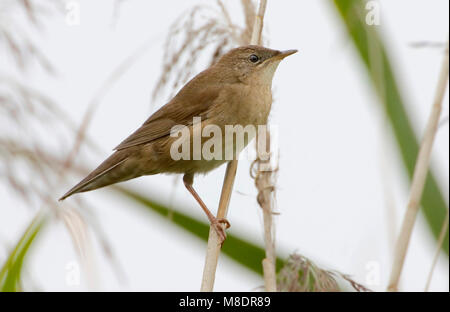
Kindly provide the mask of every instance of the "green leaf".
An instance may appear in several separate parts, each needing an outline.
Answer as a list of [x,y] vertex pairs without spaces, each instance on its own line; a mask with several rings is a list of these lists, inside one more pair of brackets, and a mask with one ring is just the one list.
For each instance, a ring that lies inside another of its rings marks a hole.
[[[405,104],[399,90],[396,77],[392,68],[382,39],[375,26],[366,25],[366,1],[358,0],[334,0],[334,4],[340,15],[366,69],[379,98],[387,117],[390,122],[398,145],[404,166],[411,182],[414,171],[419,145],[408,116]],[[433,174],[429,172],[421,201],[423,214],[435,238],[438,239],[442,224],[448,208],[440,189]],[[442,248],[448,256],[449,253],[448,231]]]
[[[162,204],[128,189],[117,187],[116,189],[122,194],[152,211],[157,213],[161,216],[165,217],[164,219],[175,224],[207,243],[210,225],[185,214],[167,207]],[[222,248],[222,252],[233,260],[259,275],[263,275],[262,266],[262,261],[265,257],[265,249],[257,245],[235,235],[231,233],[227,234],[227,238]],[[276,266],[278,271],[283,265],[283,260],[278,256]]]
[[32,221],[19,241],[16,246],[7,259],[0,272],[0,292],[14,292],[21,291],[21,287],[20,283],[21,279],[21,273],[26,255],[36,237],[42,228],[46,220],[46,218],[40,213],[32,220]]

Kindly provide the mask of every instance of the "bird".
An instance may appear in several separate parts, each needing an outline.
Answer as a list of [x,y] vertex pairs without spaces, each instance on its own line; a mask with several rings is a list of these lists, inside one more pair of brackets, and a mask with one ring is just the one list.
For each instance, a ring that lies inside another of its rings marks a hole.
[[[219,134],[218,139],[223,139],[228,126],[253,126],[266,125],[272,104],[272,79],[279,64],[284,58],[297,52],[297,50],[281,51],[255,45],[248,45],[231,49],[207,69],[201,72],[184,85],[172,99],[153,114],[133,133],[114,148],[114,152],[95,169],[62,196],[59,200],[63,200],[74,194],[93,190],[142,176],[167,173],[172,174],[183,174],[183,181],[186,188],[204,211],[211,225],[217,233],[221,244],[226,238],[224,227],[228,228],[230,224],[226,219],[216,218],[207,207],[193,187],[194,176],[208,172],[231,160],[224,156],[223,150],[217,158],[206,157],[202,154],[195,157],[193,149],[189,149],[184,158],[174,157],[174,146],[180,143],[180,135],[176,136],[173,133],[185,129],[190,136],[182,142],[190,147],[195,144],[195,135],[209,127],[214,126],[224,132]],[[232,142],[232,157],[237,157],[239,151],[235,142]],[[226,148],[228,143],[222,141],[217,148]],[[241,148],[248,144],[252,138],[248,137]],[[200,147],[207,143],[201,137]]]

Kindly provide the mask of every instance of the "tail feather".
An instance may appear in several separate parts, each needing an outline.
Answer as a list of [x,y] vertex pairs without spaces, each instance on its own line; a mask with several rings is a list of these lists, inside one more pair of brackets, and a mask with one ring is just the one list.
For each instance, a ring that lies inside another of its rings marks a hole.
[[118,151],[113,154],[108,158],[86,177],[72,188],[59,199],[60,201],[65,199],[70,196],[76,193],[88,191],[92,190],[112,184],[122,181],[130,179],[125,173],[124,170],[120,170],[120,169],[128,159],[129,154],[122,150],[123,151]]

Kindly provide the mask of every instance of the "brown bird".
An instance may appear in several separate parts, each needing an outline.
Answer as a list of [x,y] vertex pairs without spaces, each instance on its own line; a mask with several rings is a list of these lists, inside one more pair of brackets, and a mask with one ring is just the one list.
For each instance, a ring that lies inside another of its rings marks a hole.
[[[219,157],[195,157],[195,143],[193,138],[197,133],[194,117],[200,117],[199,129],[214,125],[222,130],[218,147],[226,148],[224,137],[227,125],[233,126],[266,125],[272,102],[271,84],[274,73],[280,61],[298,50],[278,51],[259,46],[250,45],[233,49],[221,57],[215,64],[192,79],[179,91],[173,99],[148,118],[143,125],[116,147],[115,152],[86,177],[60,198],[62,200],[76,193],[89,191],[145,175],[152,175],[162,173],[173,173],[184,174],[183,179],[185,186],[203,209],[222,242],[227,238],[224,230],[220,223],[230,224],[224,219],[217,219],[209,210],[193,188],[193,179],[195,174],[207,172],[230,160],[221,151]],[[174,129],[180,129],[183,125],[189,132],[188,144],[190,148],[186,157],[176,160],[173,156],[173,145],[179,143],[179,137],[172,136]],[[232,142],[233,146],[233,157],[237,157],[236,142]],[[205,138],[201,138],[200,147],[205,144]],[[251,138],[247,138],[244,143],[245,147]]]

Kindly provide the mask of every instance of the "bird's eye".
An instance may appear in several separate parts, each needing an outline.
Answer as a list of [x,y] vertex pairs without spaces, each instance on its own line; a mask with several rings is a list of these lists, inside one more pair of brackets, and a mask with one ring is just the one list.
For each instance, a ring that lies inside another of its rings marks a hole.
[[251,56],[250,54],[249,60],[253,63],[255,63],[259,61],[259,57],[257,55],[253,54]]

